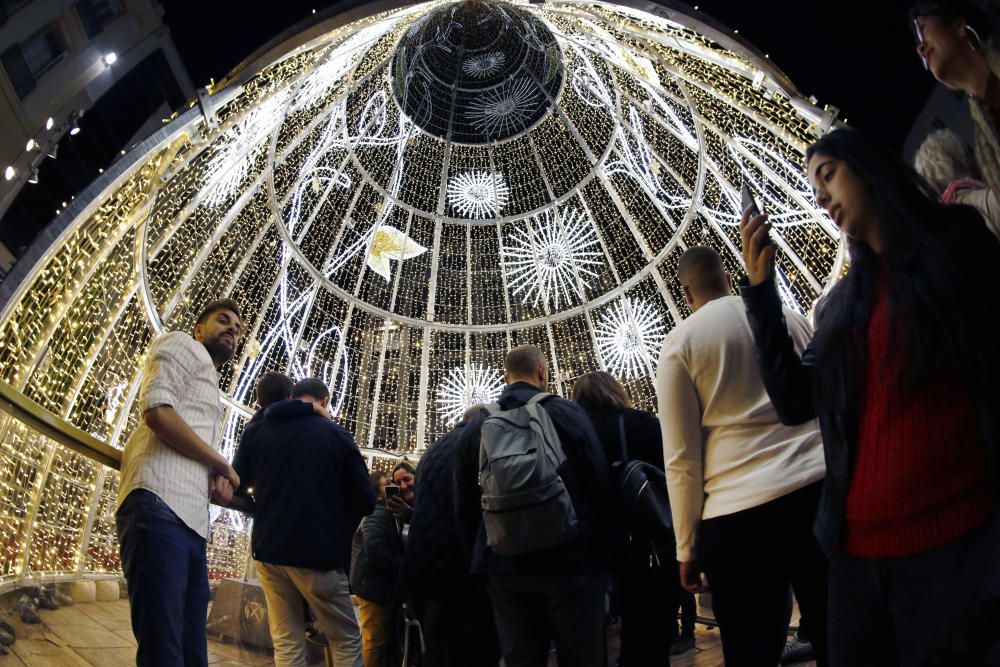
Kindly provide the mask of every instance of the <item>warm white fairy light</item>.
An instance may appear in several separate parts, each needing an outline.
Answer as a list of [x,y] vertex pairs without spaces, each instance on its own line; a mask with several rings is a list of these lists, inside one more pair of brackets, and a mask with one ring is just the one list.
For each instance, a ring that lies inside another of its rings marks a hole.
[[498,216],[508,202],[510,192],[503,175],[479,171],[464,172],[448,179],[447,200],[463,217],[481,219]]
[[292,105],[293,109],[310,108],[322,99],[328,91],[348,74],[372,42],[387,32],[391,25],[377,24],[359,30],[333,49],[325,61],[301,80],[295,93]]
[[613,304],[595,324],[594,331],[597,342],[597,350],[603,364],[608,371],[627,379],[643,377],[654,372],[661,342],[666,332],[661,316],[651,304],[632,298],[625,298]]
[[630,131],[621,126],[616,131],[616,147],[619,151],[620,159],[611,160],[605,164],[604,169],[606,175],[621,173],[640,182],[650,194],[658,199],[669,209],[685,209],[690,206],[691,201],[689,197],[670,193],[665,189],[662,176],[663,168],[659,159],[649,148],[638,110],[633,106],[629,108]]
[[444,379],[438,388],[436,401],[439,412],[450,425],[456,423],[470,407],[479,404],[488,404],[496,401],[504,387],[502,372],[481,364],[469,367],[453,369]]
[[256,107],[251,109],[227,131],[223,145],[213,157],[206,169],[208,176],[206,189],[208,193],[203,202],[209,206],[216,206],[225,201],[230,194],[240,186],[248,174],[252,163],[252,156],[282,119],[286,95],[282,92],[272,96]]
[[544,300],[555,308],[572,303],[574,295],[579,301],[585,298],[584,289],[598,274],[592,269],[604,263],[598,236],[593,224],[586,212],[576,209],[565,209],[561,211],[549,210],[528,220],[511,235],[510,241],[500,249],[508,280],[507,289],[525,303],[537,305]]

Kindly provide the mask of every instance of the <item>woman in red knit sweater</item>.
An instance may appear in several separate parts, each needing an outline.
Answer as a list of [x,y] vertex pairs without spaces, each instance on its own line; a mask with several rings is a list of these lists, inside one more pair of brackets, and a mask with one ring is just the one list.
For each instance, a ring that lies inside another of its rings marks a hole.
[[819,416],[828,471],[814,529],[829,558],[830,664],[836,667],[1000,664],[1000,525],[996,499],[1000,478],[1000,360],[998,318],[1000,304],[994,272],[1000,265],[1000,244],[971,207],[941,205],[931,188],[903,161],[857,131],[840,129],[825,136],[808,149],[808,175],[818,201],[846,237],[851,257],[850,269],[818,307],[818,326],[812,344],[799,358],[786,331],[772,274],[778,246],[763,242],[769,228],[765,216],[742,215],[741,228],[748,283],[741,290],[754,333],[766,388],[783,422],[795,424]]

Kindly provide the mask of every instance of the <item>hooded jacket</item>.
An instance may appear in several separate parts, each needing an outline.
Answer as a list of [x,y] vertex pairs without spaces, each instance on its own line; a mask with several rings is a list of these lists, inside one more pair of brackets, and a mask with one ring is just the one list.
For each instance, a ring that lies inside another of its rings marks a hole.
[[320,570],[346,569],[350,561],[351,540],[361,518],[372,512],[375,500],[364,461],[350,433],[330,420],[302,407],[303,401],[290,400],[276,403],[268,407],[262,420],[248,427],[243,436],[233,464],[242,481],[241,489],[251,486],[256,508],[251,542],[254,559],[267,563]]

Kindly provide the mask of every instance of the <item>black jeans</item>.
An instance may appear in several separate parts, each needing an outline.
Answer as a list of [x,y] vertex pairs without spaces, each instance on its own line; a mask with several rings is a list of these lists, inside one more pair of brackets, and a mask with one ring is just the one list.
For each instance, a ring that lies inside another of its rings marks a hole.
[[680,636],[686,638],[693,638],[695,630],[695,624],[697,615],[696,602],[694,595],[680,588],[679,596],[680,594]]
[[425,599],[421,605],[422,613],[421,624],[426,647],[424,663],[426,667],[498,667],[500,659],[500,648],[490,600],[486,592],[484,581],[470,580],[465,590],[446,597]]
[[909,557],[885,559],[867,559],[836,552],[830,561],[829,578],[831,664],[835,667],[938,667],[1000,665],[1000,515],[995,513],[987,524],[942,547]]
[[547,667],[550,643],[555,640],[559,667],[606,667],[605,624],[604,620],[607,579],[599,575],[580,575],[552,573],[548,574],[489,574],[488,585],[505,667]]
[[617,577],[621,587],[622,610],[620,667],[651,667],[669,665],[669,646],[675,640],[677,630],[676,611],[680,603],[680,586],[678,566],[671,552],[669,561],[665,560],[662,565],[650,564],[648,552],[630,550],[625,557],[626,567],[621,570]]
[[754,508],[706,520],[701,524],[698,542],[700,561],[712,592],[713,610],[720,629],[726,667],[773,667],[778,663],[786,641],[790,611],[789,587],[794,579],[796,585],[795,592],[801,609],[819,626],[810,639],[816,648],[820,667],[827,665],[825,626],[826,622],[826,561],[811,531],[822,483],[816,483]]
[[117,511],[116,522],[122,566],[127,583],[132,627],[138,645],[135,663],[141,667],[203,667],[207,665],[206,619],[209,594],[207,571],[206,541],[180,520],[163,500],[149,491],[138,489],[130,493]]

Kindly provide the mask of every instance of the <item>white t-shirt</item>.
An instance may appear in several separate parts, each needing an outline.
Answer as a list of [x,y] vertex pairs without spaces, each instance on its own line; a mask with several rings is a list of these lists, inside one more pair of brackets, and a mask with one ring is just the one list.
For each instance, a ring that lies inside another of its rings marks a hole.
[[[821,438],[816,419],[795,427],[781,424],[760,378],[753,337],[741,297],[728,296],[709,302],[672,330],[662,345],[656,380],[659,416],[663,438],[664,457],[679,560],[688,561],[697,557],[696,534],[700,520],[731,514],[769,502],[823,478],[826,473]],[[800,354],[812,336],[807,319],[785,307],[784,315],[797,350]]]
[[[163,404],[171,406],[196,434],[208,444],[215,446],[223,411],[218,388],[219,377],[207,349],[185,332],[170,332],[155,340],[149,351],[139,396],[141,413]],[[209,479],[211,467],[182,454],[158,438],[141,418],[140,423],[125,445],[117,503],[119,507],[131,491],[140,488],[148,490],[160,497],[187,526],[207,540],[209,530]]]

